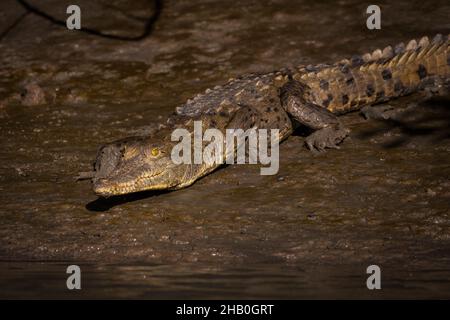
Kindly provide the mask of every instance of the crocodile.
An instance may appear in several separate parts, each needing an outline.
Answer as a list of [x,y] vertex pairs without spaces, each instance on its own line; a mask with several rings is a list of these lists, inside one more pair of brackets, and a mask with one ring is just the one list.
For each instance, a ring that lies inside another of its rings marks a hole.
[[332,64],[303,65],[262,74],[249,74],[230,80],[223,85],[209,89],[184,103],[154,132],[145,135],[129,137],[105,144],[99,148],[92,172],[84,173],[84,178],[91,178],[94,193],[102,197],[106,197],[150,190],[177,190],[191,185],[197,180],[220,167],[221,163],[175,164],[171,159],[171,149],[179,142],[171,140],[171,134],[175,128],[184,128],[193,133],[193,121],[201,120],[204,128],[215,128],[223,132],[228,128],[239,128],[246,130],[251,128],[279,130],[279,141],[286,139],[294,130],[294,125],[302,125],[311,129],[312,133],[305,138],[306,146],[311,150],[322,151],[328,148],[338,148],[350,131],[339,121],[339,115],[368,107],[419,91],[438,94],[449,87],[450,64],[449,49],[449,35],[438,34],[432,39],[427,37],[376,50],[371,53],[351,57]]

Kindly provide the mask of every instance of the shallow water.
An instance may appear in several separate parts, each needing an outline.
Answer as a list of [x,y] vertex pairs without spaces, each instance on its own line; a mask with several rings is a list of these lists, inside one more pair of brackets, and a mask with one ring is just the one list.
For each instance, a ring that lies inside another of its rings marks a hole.
[[[382,30],[370,32],[365,27],[365,6],[357,1],[322,2],[318,1],[249,1],[239,6],[225,6],[222,1],[198,1],[194,4],[166,2],[151,34],[141,42],[125,42],[69,31],[33,15],[28,15],[0,41],[0,221],[1,297],[116,297],[163,298],[199,297],[230,298],[407,297],[448,297],[450,273],[450,145],[448,97],[420,103],[420,107],[397,123],[366,122],[357,113],[342,117],[353,133],[340,149],[314,156],[303,147],[304,136],[300,131],[280,146],[281,169],[277,176],[260,176],[258,166],[228,166],[202,179],[190,188],[170,193],[147,193],[106,200],[96,199],[88,182],[74,182],[77,172],[89,170],[99,144],[153,128],[186,99],[233,76],[256,71],[269,71],[285,66],[332,61],[424,35],[450,32],[448,1],[399,1],[382,4]],[[147,1],[136,1],[135,7],[129,8],[124,1],[113,1],[107,9],[95,1],[79,1],[86,26],[114,34],[134,36],[142,31],[144,18],[153,15]],[[85,286],[80,294],[65,290],[65,267],[70,263],[82,265]],[[386,285],[376,294],[365,289],[365,268],[372,264],[380,265]],[[5,1],[0,6],[5,17],[0,24],[2,31],[24,11],[18,4]],[[45,104],[27,106],[26,83],[35,83],[43,91]],[[30,2],[60,19],[64,18],[63,1]],[[420,99],[414,96],[391,103],[401,108]]]
[[261,264],[225,268],[220,266],[200,266],[191,264],[163,265],[119,265],[81,264],[81,290],[67,290],[66,285],[67,275],[65,271],[70,262],[34,262],[8,263],[2,262],[1,266],[2,274],[1,280],[2,288],[15,288],[6,292],[2,290],[0,298],[49,299],[53,298],[76,299],[94,299],[103,298],[126,299],[221,299],[225,297],[233,299],[380,299],[401,297],[406,299],[421,298],[450,298],[448,288],[450,280],[446,276],[449,271],[436,269],[416,271],[391,269],[383,279],[381,290],[367,290],[365,269],[358,265],[333,267],[327,266],[304,267],[287,265]]

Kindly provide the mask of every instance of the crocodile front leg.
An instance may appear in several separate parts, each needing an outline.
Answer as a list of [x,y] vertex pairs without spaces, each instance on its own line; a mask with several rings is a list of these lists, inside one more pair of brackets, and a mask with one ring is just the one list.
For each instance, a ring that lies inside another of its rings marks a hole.
[[284,85],[280,91],[280,95],[283,107],[292,117],[300,123],[316,131],[307,137],[305,142],[308,148],[312,151],[323,151],[327,148],[339,148],[338,144],[342,142],[348,135],[350,131],[342,125],[337,116],[323,107],[313,104],[305,99],[306,87],[301,83],[292,79]]

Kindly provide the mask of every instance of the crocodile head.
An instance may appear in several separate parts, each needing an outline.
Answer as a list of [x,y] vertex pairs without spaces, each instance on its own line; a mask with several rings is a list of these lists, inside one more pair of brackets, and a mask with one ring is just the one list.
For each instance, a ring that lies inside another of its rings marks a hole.
[[96,158],[92,180],[94,192],[99,196],[106,197],[148,190],[177,189],[180,185],[185,184],[190,172],[190,166],[182,164],[174,164],[171,158],[172,142],[162,139],[153,139],[150,137],[131,137],[107,144],[100,147]]

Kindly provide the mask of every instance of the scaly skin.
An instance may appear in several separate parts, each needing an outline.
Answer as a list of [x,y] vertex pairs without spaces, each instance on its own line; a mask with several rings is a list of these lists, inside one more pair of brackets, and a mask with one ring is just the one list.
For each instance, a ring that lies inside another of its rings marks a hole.
[[202,120],[204,129],[215,128],[224,133],[227,128],[239,128],[245,130],[252,128],[280,130],[280,140],[286,139],[293,131],[291,118],[318,131],[306,140],[310,148],[316,147],[320,150],[326,147],[334,147],[343,140],[348,133],[347,129],[341,128],[335,115],[361,109],[361,107],[371,105],[408,94],[423,89],[439,90],[443,86],[448,86],[450,71],[449,48],[449,38],[438,35],[431,42],[425,37],[419,41],[411,40],[406,47],[402,44],[360,56],[331,65],[301,66],[294,70],[286,69],[266,74],[253,74],[230,80],[224,85],[209,89],[176,109],[176,111],[158,131],[148,136],[132,137],[113,142],[102,146],[98,153],[94,170],[90,175],[95,194],[105,197],[147,190],[179,189],[190,185],[203,176],[218,168],[221,164],[187,164],[175,165],[170,158],[172,148],[179,142],[171,142],[171,133],[176,128],[184,128],[193,133],[193,121]]

